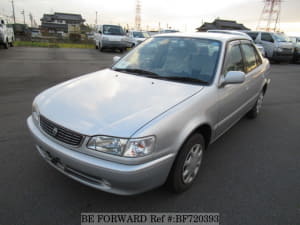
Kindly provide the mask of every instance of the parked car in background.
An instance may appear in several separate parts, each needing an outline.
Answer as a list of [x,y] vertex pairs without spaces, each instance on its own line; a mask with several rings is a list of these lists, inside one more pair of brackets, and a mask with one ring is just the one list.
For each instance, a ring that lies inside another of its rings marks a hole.
[[3,45],[5,49],[9,49],[8,48],[10,45],[12,48],[13,44],[14,40],[15,40],[13,28],[11,26],[7,25],[3,19],[0,19],[0,45]]
[[31,38],[41,38],[42,36],[40,30],[36,28],[32,28],[30,29],[31,33]]
[[86,33],[87,39],[90,40],[95,40],[95,33],[93,32],[89,32],[91,33]]
[[[223,33],[228,34],[239,35],[249,38],[251,40],[252,40],[250,36],[249,35],[245,33],[240,31],[230,30],[207,30],[207,32],[214,33]],[[263,46],[259,44],[255,44],[255,45],[262,55],[262,56],[266,56],[265,55],[264,47]]]
[[251,31],[245,31],[245,33],[249,35],[254,41],[257,44],[261,44],[264,48],[266,57],[276,62],[288,61],[292,60],[294,52],[294,48],[292,43],[289,42],[288,38],[284,35],[280,33],[269,32]]
[[159,34],[159,31],[148,31],[148,32],[151,37],[155,35]]
[[166,30],[162,30],[158,33],[164,34],[165,33],[175,33],[180,32],[178,30],[170,29],[164,29]]
[[187,190],[195,181],[201,166],[206,148],[223,134],[246,114],[251,118],[257,117],[261,110],[264,97],[270,81],[269,75],[270,69],[269,61],[261,56],[251,40],[243,36],[211,33],[195,33],[193,34],[172,34],[156,35],[136,47],[122,58],[114,57],[115,64],[110,68],[82,76],[55,86],[39,94],[33,101],[32,115],[27,119],[28,127],[35,140],[37,150],[48,163],[62,173],[86,185],[108,192],[124,195],[136,194],[155,188],[167,182],[173,191],[180,192]]
[[104,24],[106,25],[101,25],[97,27],[97,31],[95,35],[95,47],[101,51],[104,49],[117,49],[121,52],[122,52],[127,49],[125,48],[131,47],[131,43],[129,37],[126,36],[126,34],[121,26],[116,25],[112,25]]
[[128,37],[129,37],[132,44],[131,47],[132,47],[136,46],[144,41],[148,38],[150,38],[150,34],[148,32],[144,31],[129,31],[128,33]]
[[289,37],[289,41],[293,43],[294,47],[294,53],[292,61],[295,63],[299,61],[300,57],[300,37]]

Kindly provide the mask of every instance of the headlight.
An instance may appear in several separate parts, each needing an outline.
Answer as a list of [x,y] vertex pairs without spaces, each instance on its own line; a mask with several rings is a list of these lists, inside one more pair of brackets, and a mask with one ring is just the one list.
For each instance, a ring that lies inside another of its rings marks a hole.
[[128,157],[140,157],[145,156],[149,154],[153,151],[155,140],[154,136],[149,137],[134,139],[127,139],[114,137],[102,136],[95,136],[90,139],[87,145],[88,148],[94,150],[111,154]]
[[36,120],[37,124],[38,122],[39,124],[40,114],[39,110],[36,104],[33,104],[32,109],[32,116],[35,122]]

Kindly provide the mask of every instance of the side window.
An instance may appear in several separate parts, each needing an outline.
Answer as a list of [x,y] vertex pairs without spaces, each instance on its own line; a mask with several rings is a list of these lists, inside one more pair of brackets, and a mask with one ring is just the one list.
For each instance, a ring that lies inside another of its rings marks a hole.
[[229,71],[244,71],[244,67],[243,60],[241,52],[239,45],[235,45],[231,47],[230,47],[226,57],[226,63],[224,68],[224,72],[225,74]]
[[253,41],[255,41],[258,35],[258,33],[256,32],[249,32],[245,33],[247,34],[251,37]]
[[256,68],[258,65],[257,61],[257,57],[259,57],[253,46],[249,44],[242,44],[241,46],[244,54],[246,67],[246,72],[249,72]]
[[261,40],[264,41],[270,42],[274,42],[273,38],[272,38],[271,34],[267,33],[263,33],[265,32],[261,33]]

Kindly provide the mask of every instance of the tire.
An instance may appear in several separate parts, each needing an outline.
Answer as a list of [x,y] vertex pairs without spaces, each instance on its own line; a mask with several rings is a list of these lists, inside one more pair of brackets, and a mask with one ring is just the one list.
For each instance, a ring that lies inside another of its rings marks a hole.
[[260,113],[260,109],[261,109],[264,97],[264,91],[261,91],[255,104],[251,110],[247,113],[247,117],[252,119],[256,118],[259,114]]
[[7,49],[9,48],[9,43],[6,41],[4,44],[4,48]]
[[180,150],[177,156],[170,173],[168,179],[167,184],[172,191],[176,193],[180,193],[190,188],[196,179],[200,168],[202,163],[203,154],[205,149],[205,141],[202,135],[198,133],[196,133],[191,136],[188,139],[184,144]]

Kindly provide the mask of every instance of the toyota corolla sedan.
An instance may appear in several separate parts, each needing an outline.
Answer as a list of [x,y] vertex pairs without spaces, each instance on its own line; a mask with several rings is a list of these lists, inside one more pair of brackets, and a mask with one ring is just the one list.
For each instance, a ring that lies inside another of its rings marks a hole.
[[263,58],[251,40],[243,36],[213,33],[177,34],[163,34],[150,38],[121,58],[115,57],[113,66],[109,68],[82,76],[57,85],[42,92],[33,101],[32,114],[27,120],[27,124],[36,144],[36,148],[45,161],[65,175],[84,184],[104,191],[122,195],[133,195],[166,184],[175,192],[185,191],[193,184],[198,175],[207,147],[245,115],[254,119],[260,112],[264,97],[270,81],[269,76],[270,67],[267,59]]

